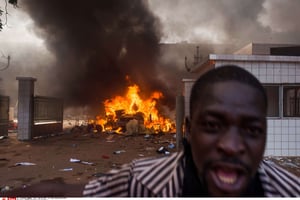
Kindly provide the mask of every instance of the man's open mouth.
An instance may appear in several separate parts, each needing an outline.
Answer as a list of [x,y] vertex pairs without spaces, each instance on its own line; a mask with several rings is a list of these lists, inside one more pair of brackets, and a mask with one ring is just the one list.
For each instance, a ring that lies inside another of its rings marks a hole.
[[242,167],[242,166],[231,164],[217,164],[219,165],[215,165],[208,171],[210,172],[208,175],[216,189],[220,191],[221,193],[235,196],[236,195],[240,195],[241,193],[245,188],[247,184],[247,170]]

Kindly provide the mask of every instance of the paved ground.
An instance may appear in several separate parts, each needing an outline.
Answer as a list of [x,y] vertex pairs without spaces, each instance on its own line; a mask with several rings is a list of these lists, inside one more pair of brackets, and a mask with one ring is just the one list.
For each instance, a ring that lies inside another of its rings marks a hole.
[[[34,183],[42,180],[59,178],[69,183],[73,183],[84,182],[104,173],[113,168],[117,168],[122,164],[127,163],[134,159],[149,156],[163,156],[156,151],[161,147],[168,147],[168,145],[175,142],[174,134],[154,135],[144,135],[126,136],[115,134],[104,134],[106,133],[96,134],[93,133],[85,134],[78,132],[67,133],[46,138],[42,138],[27,142],[18,141],[15,134],[9,134],[8,138],[0,140],[0,189],[6,186],[13,187],[17,187]],[[173,152],[177,150],[173,148],[168,151]],[[83,162],[73,162],[79,160]],[[117,151],[117,154],[113,153]]]
[[[71,133],[67,133],[46,138],[42,138],[27,142],[17,141],[15,133],[10,133],[8,138],[0,140],[0,188],[7,186],[11,188],[27,185],[47,179],[59,179],[69,183],[76,183],[85,182],[98,176],[113,168],[118,168],[121,164],[130,162],[133,159],[149,156],[163,156],[156,151],[163,146],[171,152],[176,151],[176,148],[168,148],[168,146],[176,141],[174,134],[149,135],[124,136],[124,135],[101,133],[102,134],[88,133],[83,133],[79,131],[75,131]],[[300,157],[268,157],[267,159],[278,164],[300,177]],[[120,151],[116,155],[114,151]],[[79,160],[82,162],[74,162]]]

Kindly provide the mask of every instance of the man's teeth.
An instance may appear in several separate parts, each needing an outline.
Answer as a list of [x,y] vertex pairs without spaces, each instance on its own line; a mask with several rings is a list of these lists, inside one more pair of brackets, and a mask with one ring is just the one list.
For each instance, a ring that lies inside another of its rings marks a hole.
[[229,177],[220,175],[218,176],[220,180],[224,183],[228,184],[232,184],[236,182],[235,181],[237,180],[237,177],[236,176],[232,177]]

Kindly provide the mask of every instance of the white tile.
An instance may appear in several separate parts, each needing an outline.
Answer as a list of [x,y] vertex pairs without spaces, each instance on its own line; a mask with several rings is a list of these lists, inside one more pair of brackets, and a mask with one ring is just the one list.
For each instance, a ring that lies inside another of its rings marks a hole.
[[288,147],[290,149],[295,149],[296,147],[296,142],[289,142]]
[[267,74],[273,74],[274,70],[274,64],[272,62],[268,62],[267,64],[266,62]]
[[[274,126],[277,127],[281,127],[282,125],[282,120],[274,120]],[[300,127],[300,126],[299,125],[299,127]]]
[[260,82],[265,83],[266,81],[266,75],[259,75],[259,78]]
[[296,149],[289,149],[289,156],[297,156],[296,151]]
[[273,134],[268,133],[267,137],[267,141],[271,142],[275,141],[275,135]]
[[264,63],[263,63],[259,65],[259,75],[266,75],[267,73],[266,67]]
[[297,75],[300,75],[300,64],[298,63],[297,62],[295,69]]
[[[296,137],[295,141],[298,142],[300,142],[300,133],[296,133]],[[300,143],[299,146],[300,148]]]
[[258,64],[255,62],[253,62],[251,66],[252,70],[252,73],[257,74],[258,74]]
[[288,127],[289,125],[289,120],[284,120],[280,121],[282,122],[282,127]]
[[[281,74],[281,70],[280,66],[277,65],[279,64],[274,64],[274,75],[280,75]],[[299,72],[300,72],[300,71],[299,70]],[[299,73],[299,75],[300,75],[300,74]]]
[[289,154],[289,153],[288,149],[282,149],[281,154],[281,156],[288,156]]
[[275,149],[274,152],[274,156],[281,156],[282,154],[281,149]]
[[289,141],[289,137],[288,136],[290,135],[286,134],[282,134],[281,139],[281,141]]
[[296,71],[295,67],[295,63],[289,63],[288,66],[288,74],[291,75],[295,75]]
[[282,127],[282,134],[288,134],[288,127]]
[[296,128],[292,126],[291,126],[289,127],[288,128],[288,134],[295,134],[296,132]]
[[296,140],[296,135],[295,134],[292,134],[288,135],[288,141],[293,142],[297,141]]
[[274,130],[274,134],[281,134],[282,133],[281,128],[282,127],[275,127]]
[[299,83],[300,81],[300,76],[298,75],[296,75],[296,79],[295,82]]
[[265,149],[264,156],[272,156],[274,154],[274,150],[272,149]]
[[299,156],[300,156],[300,149],[296,149],[296,155]]
[[281,66],[281,75],[288,75],[288,70],[287,66]]
[[284,149],[288,149],[289,147],[289,142],[285,141],[284,140],[281,144],[281,148]]
[[288,123],[289,125],[289,127],[293,127],[296,126],[296,120],[292,119],[290,119]]
[[288,83],[289,82],[289,78],[288,75],[282,75],[281,78],[281,82],[284,83]]
[[281,143],[283,142],[279,141],[275,141],[274,144],[275,145],[274,148],[277,149],[281,149]]
[[276,140],[274,141],[280,141],[281,143],[282,140],[281,135],[275,135],[274,139]]
[[274,149],[275,145],[274,146],[274,142],[271,142],[267,143],[267,148],[270,149]]
[[270,119],[266,121],[268,122],[267,123],[268,127],[270,127],[274,125],[274,120]]
[[288,82],[291,83],[295,83],[296,82],[296,78],[294,74],[294,76],[290,76],[289,74],[288,78]]
[[274,81],[274,77],[270,75],[267,75],[266,79],[266,83],[273,83]]
[[267,129],[267,133],[270,134],[274,134],[274,127],[272,126],[268,126]]

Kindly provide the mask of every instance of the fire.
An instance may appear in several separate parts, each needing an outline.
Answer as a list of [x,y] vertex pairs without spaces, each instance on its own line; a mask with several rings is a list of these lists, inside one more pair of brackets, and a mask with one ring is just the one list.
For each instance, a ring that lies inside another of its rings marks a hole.
[[174,129],[174,122],[170,119],[164,117],[160,115],[156,107],[157,105],[157,100],[163,98],[163,94],[157,91],[153,92],[149,98],[144,100],[139,96],[140,88],[135,84],[130,86],[129,85],[126,95],[122,96],[115,96],[114,98],[105,100],[104,102],[105,112],[105,119],[97,116],[97,124],[100,124],[104,130],[116,130],[117,133],[121,133],[120,126],[123,129],[128,129],[131,127],[137,127],[141,130],[135,130],[138,131],[149,131],[153,133],[162,132],[168,132]]

